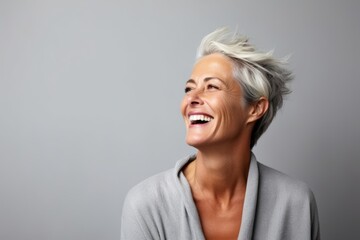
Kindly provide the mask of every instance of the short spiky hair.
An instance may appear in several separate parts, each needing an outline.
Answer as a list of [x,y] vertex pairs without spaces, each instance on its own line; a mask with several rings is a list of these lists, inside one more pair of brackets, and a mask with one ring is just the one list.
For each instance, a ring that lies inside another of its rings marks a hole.
[[272,121],[276,114],[277,110],[281,108],[283,103],[283,96],[291,92],[286,85],[292,79],[292,75],[290,71],[284,67],[286,60],[280,60],[273,57],[273,51],[265,53],[257,51],[254,46],[249,43],[247,38],[236,33],[232,33],[226,28],[220,28],[209,34],[203,38],[197,52],[197,58],[216,53],[220,53],[230,58],[234,65],[233,72],[234,78],[238,80],[244,93],[244,100],[247,105],[257,101],[262,97],[266,97],[269,102],[269,108],[262,118],[255,123],[251,138],[251,148],[255,145],[257,141],[266,130]]

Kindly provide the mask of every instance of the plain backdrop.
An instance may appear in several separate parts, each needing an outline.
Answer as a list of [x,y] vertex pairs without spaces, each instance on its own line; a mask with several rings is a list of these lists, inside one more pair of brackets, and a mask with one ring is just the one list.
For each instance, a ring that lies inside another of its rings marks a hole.
[[219,27],[227,26],[248,36],[257,47],[265,51],[273,49],[279,58],[291,54],[290,66],[296,76],[291,85],[293,93],[287,97],[285,104],[266,133],[260,140],[254,150],[259,161],[307,183],[315,194],[319,209],[322,238],[327,240],[344,239],[360,239],[360,163],[360,106],[360,26],[360,1],[290,0],[257,1],[173,0],[134,1],[126,0],[23,0],[0,0],[0,240],[115,240],[120,238],[120,223],[122,204],[127,191],[138,182],[154,174],[172,167],[178,159],[195,152],[184,143],[185,131],[179,109],[186,81],[194,62],[196,49],[203,36]]

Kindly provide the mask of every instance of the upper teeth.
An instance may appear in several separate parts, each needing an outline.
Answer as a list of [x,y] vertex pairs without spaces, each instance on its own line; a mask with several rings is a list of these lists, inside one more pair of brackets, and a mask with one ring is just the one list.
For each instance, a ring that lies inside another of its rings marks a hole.
[[189,120],[192,121],[198,121],[196,120],[207,121],[207,122],[211,121],[212,118],[204,115],[190,115]]

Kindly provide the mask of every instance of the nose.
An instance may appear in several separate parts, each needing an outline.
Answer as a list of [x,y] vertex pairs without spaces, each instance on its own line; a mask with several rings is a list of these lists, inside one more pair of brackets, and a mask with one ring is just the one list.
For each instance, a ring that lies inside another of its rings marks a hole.
[[202,105],[203,103],[203,101],[198,90],[192,90],[192,91],[188,93],[188,97],[187,99],[188,105],[194,106],[198,105]]

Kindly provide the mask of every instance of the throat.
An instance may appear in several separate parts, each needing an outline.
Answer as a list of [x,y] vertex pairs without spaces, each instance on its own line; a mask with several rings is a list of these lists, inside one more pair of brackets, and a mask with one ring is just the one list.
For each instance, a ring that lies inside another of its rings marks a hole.
[[237,240],[239,234],[242,220],[243,206],[243,201],[239,202],[231,208],[226,210],[224,209],[220,210],[212,207],[205,201],[195,201],[198,210],[201,223],[204,234],[207,239],[232,239]]

